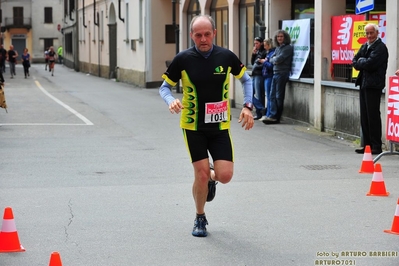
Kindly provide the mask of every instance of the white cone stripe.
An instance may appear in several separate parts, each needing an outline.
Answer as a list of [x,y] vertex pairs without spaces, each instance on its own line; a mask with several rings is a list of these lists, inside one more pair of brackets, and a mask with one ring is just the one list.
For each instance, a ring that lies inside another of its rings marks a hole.
[[373,175],[372,181],[379,182],[383,182],[383,177],[381,173],[379,172],[375,172]]
[[399,206],[398,204],[395,211],[395,215],[393,216],[399,216]]
[[15,223],[13,219],[11,220],[6,219],[4,220],[3,220],[1,232],[5,232],[7,233],[14,232],[18,231],[16,229],[16,227]]
[[373,161],[373,159],[371,153],[364,153],[363,160],[364,161]]

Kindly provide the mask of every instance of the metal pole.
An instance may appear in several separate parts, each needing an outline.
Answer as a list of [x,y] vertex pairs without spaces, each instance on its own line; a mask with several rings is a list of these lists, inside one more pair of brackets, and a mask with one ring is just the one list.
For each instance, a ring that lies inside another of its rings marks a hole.
[[176,0],[172,0],[172,21],[173,27],[175,31],[175,36],[176,50],[176,54],[180,53],[179,52],[179,31],[178,27],[176,23]]
[[[173,27],[175,31],[175,40],[176,48],[175,53],[178,54],[179,52],[179,28],[176,23],[176,0],[171,0],[172,2],[172,21]],[[180,86],[178,83],[176,86],[176,93],[180,93]]]

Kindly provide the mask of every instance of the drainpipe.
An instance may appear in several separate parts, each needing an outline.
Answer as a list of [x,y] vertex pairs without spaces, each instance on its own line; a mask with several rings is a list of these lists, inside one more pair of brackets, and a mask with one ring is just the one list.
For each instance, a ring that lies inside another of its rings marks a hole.
[[98,47],[98,76],[101,77],[100,57],[100,40],[99,36],[100,32],[99,21],[99,14],[100,13],[96,12],[96,0],[94,0],[93,15],[94,15],[93,19],[94,25],[98,27],[98,33],[97,37]]
[[85,0],[82,0],[83,8],[82,12],[83,14],[82,18],[83,22],[83,26],[86,28],[87,28],[87,25],[85,23]]
[[176,23],[176,0],[172,0],[172,19],[173,27],[175,31],[175,36],[176,50],[176,54],[180,53],[179,52],[179,28]]
[[124,18],[121,17],[121,0],[119,0],[118,3],[118,14],[119,18],[123,23],[125,21]]
[[[79,67],[79,15],[78,10],[79,12],[78,0],[75,0],[75,12],[76,16],[75,31],[75,42],[74,57],[74,67],[75,71],[79,72],[80,68]],[[83,0],[83,4],[84,2],[84,0]]]

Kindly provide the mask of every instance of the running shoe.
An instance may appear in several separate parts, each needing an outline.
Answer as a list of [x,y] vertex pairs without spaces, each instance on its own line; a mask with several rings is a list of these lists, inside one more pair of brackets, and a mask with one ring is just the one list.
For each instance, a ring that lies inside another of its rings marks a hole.
[[207,232],[206,225],[208,225],[207,219],[206,219],[205,215],[201,216],[197,216],[195,220],[194,221],[194,225],[192,233],[193,236],[198,237],[205,237],[207,236]]

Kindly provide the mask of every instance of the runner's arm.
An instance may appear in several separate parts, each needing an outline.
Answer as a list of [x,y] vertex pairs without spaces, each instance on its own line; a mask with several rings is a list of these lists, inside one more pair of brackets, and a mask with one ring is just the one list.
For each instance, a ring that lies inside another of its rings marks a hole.
[[164,81],[161,86],[159,90],[159,93],[160,95],[168,106],[170,106],[170,105],[175,99],[172,94],[171,90],[172,86],[165,81]]
[[246,73],[244,73],[244,75],[239,79],[243,87],[244,99],[244,103],[250,103],[252,104],[253,93],[252,80],[250,76]]

